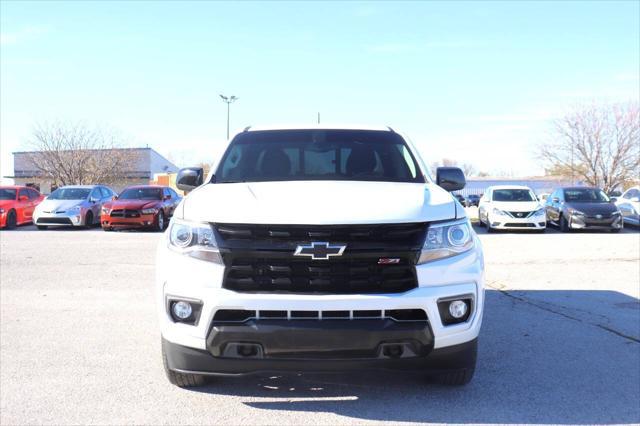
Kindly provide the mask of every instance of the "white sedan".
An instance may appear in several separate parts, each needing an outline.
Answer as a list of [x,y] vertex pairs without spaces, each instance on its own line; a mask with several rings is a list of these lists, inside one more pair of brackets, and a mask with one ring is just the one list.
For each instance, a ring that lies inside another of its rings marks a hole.
[[505,185],[488,187],[480,201],[478,214],[480,225],[486,227],[488,232],[495,230],[531,230],[544,232],[546,228],[546,215],[545,210],[531,189],[525,186]]
[[640,187],[631,187],[623,195],[616,200],[616,205],[619,209],[622,215],[624,222],[631,225],[640,226]]

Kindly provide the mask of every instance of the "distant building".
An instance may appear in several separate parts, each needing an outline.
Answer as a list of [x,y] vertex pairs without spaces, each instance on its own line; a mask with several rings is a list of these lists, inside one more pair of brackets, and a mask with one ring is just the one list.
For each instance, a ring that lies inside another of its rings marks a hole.
[[[154,179],[154,175],[164,173],[177,173],[178,167],[151,148],[121,148],[135,151],[136,164],[129,170],[123,173],[121,179],[115,184],[110,185],[111,188],[118,192],[126,186],[137,184],[147,184]],[[14,175],[5,177],[13,179],[16,185],[25,185],[34,186],[40,189],[40,191],[46,194],[51,192],[51,188],[54,183],[42,176],[38,170],[34,170],[34,167],[30,157],[38,154],[37,150],[33,152],[14,152]]]
[[[546,193],[551,193],[555,188],[572,185],[570,181],[566,179],[557,177],[528,177],[523,178],[468,178],[464,189],[454,192],[466,196],[473,194],[482,195],[488,187],[498,185],[520,185],[529,187],[538,195]],[[573,184],[579,186],[585,184],[577,181]]]

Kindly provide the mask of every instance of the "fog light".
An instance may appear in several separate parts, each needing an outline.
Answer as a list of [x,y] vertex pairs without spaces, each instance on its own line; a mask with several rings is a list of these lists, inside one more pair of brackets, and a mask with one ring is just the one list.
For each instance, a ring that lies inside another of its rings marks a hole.
[[192,307],[190,303],[182,301],[174,303],[173,307],[172,307],[174,315],[179,319],[184,320],[190,317],[192,313]]
[[448,308],[449,312],[453,318],[459,319],[465,316],[467,312],[468,308],[466,303],[460,300],[451,301]]

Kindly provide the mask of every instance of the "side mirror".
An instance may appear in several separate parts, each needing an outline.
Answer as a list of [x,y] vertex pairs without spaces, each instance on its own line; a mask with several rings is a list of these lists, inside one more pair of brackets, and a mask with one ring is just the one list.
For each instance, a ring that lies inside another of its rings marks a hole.
[[20,195],[18,199],[20,201],[28,201],[29,199],[29,197],[25,195]]
[[436,183],[444,189],[450,192],[462,189],[466,186],[466,182],[464,174],[460,168],[454,167],[438,167],[436,173]]
[[204,172],[203,168],[195,167],[190,167],[188,168],[183,168],[179,170],[176,180],[176,185],[179,189],[183,191],[188,192],[203,184],[204,178]]
[[164,195],[164,200],[170,200],[172,198],[171,195],[166,195],[165,197]]
[[552,200],[553,203],[557,203],[559,202],[559,198],[557,197],[553,197]]
[[88,200],[92,203],[95,203],[99,200],[96,198],[92,197]]
[[118,199],[118,195],[113,195],[112,200],[114,200],[114,201]]
[[610,202],[612,203],[616,203],[618,201],[618,197],[614,196],[610,196]]

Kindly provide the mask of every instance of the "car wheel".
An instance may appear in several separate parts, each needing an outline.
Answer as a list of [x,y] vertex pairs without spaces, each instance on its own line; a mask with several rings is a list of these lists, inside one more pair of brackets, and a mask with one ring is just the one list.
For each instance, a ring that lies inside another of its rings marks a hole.
[[6,223],[6,228],[9,229],[14,229],[17,225],[17,220],[16,213],[14,210],[10,210],[7,216]]
[[612,233],[618,233],[620,232],[622,228],[611,228],[610,231]]
[[491,227],[489,219],[487,214],[487,220],[485,224],[487,233],[493,233],[494,231],[495,230]]
[[85,227],[87,228],[91,228],[93,225],[93,213],[90,211],[88,211],[85,216]]
[[113,231],[113,228],[111,227],[103,227],[103,229],[106,233],[107,232]]
[[47,230],[48,228],[48,226],[42,225],[36,225],[38,230]]
[[475,368],[463,368],[465,369],[455,370],[444,373],[435,376],[435,381],[440,384],[450,386],[460,386],[468,384],[472,379],[475,372]]
[[169,369],[166,352],[163,344],[162,347],[162,352],[163,364],[166,375],[170,383],[179,387],[184,388],[201,386],[206,383],[206,377],[202,375],[193,374],[185,373],[180,373]]
[[478,212],[478,223],[480,227],[484,227],[485,225],[483,221],[482,220],[482,216],[481,212]]
[[559,220],[560,222],[560,228],[561,232],[570,232],[571,230],[569,226],[569,224],[564,215],[561,215]]
[[155,230],[159,232],[163,232],[165,224],[164,214],[162,210],[159,210],[159,211],[156,218],[155,225]]

